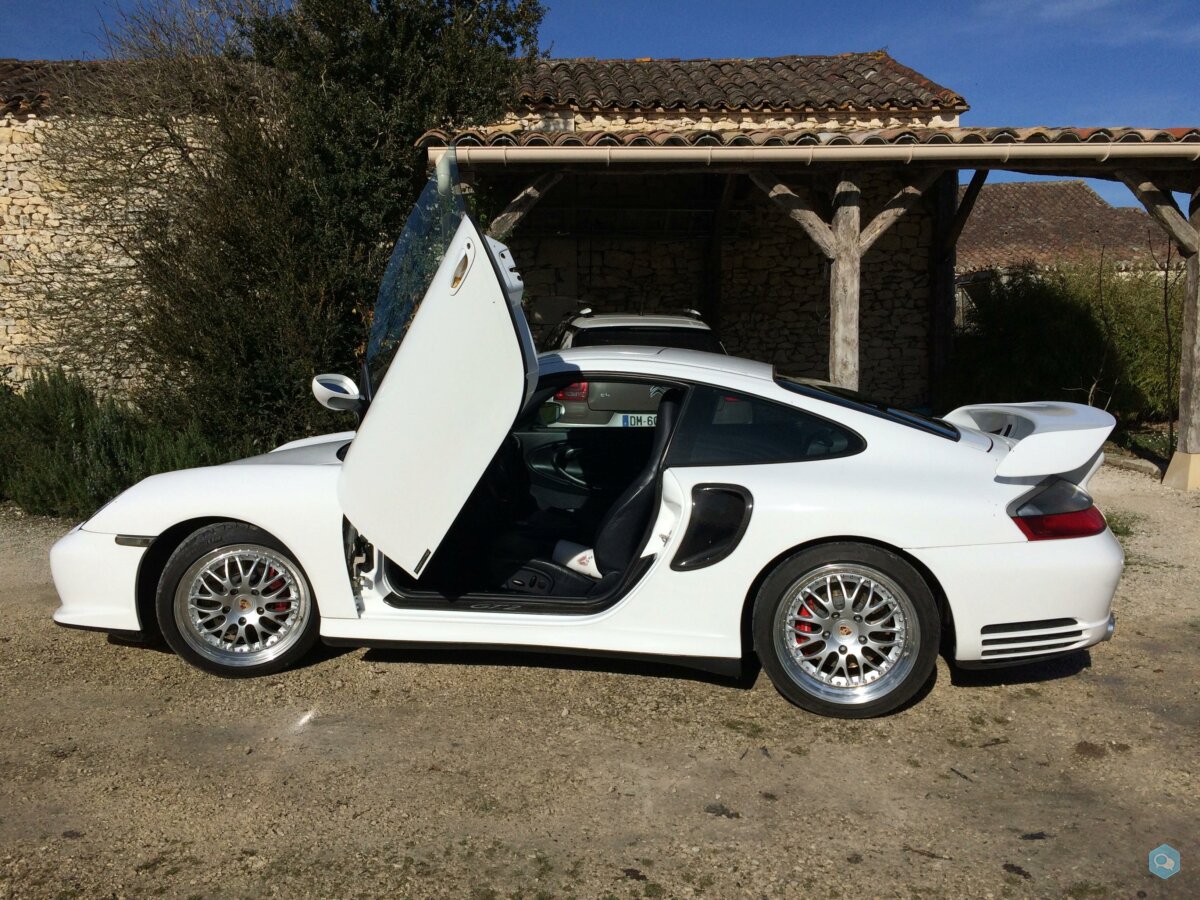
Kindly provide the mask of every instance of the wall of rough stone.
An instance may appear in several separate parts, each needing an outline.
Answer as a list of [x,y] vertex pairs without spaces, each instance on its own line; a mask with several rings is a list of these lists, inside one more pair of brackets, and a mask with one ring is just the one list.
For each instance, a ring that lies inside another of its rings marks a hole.
[[53,203],[53,185],[47,184],[37,165],[42,152],[41,132],[46,123],[35,118],[20,120],[8,116],[0,121],[0,379],[12,383],[23,381],[37,357],[37,342],[30,308],[43,289],[42,270],[48,257],[70,239],[69,229]]
[[[606,208],[626,196],[640,196],[647,209],[628,211],[625,228],[611,214],[603,219],[608,236],[564,233],[563,206],[536,207],[507,240],[526,281],[527,304],[537,320],[550,324],[575,307],[574,299],[598,312],[668,312],[687,308],[704,309],[707,297],[708,221],[685,239],[651,236],[660,226],[663,236],[689,231],[677,217],[673,231],[653,199],[654,179],[627,178],[621,187],[610,181],[566,185],[567,201],[578,210],[594,203]],[[721,243],[720,335],[730,353],[773,363],[782,374],[821,378],[828,377],[829,308],[827,263],[806,235],[757,189],[745,183],[738,203],[725,214]],[[929,257],[933,239],[933,216],[928,205],[920,204],[882,236],[863,259],[860,304],[861,390],[884,399],[916,406],[929,400]],[[903,184],[882,173],[862,179],[864,225]],[[680,205],[683,201],[662,187],[658,203]]]
[[86,223],[86,211],[45,166],[46,142],[52,128],[69,127],[71,120],[62,118],[12,117],[0,118],[0,384],[19,387],[39,366],[54,365],[79,370],[99,386],[112,387],[125,380],[128,373],[102,371],[83,360],[67,360],[61,350],[60,329],[69,327],[70,316],[47,315],[52,308],[66,310],[66,305],[49,305],[46,298],[66,299],[76,295],[80,286],[116,277],[131,262]]
[[[708,295],[711,211],[719,195],[719,179],[701,176],[580,177],[565,179],[521,224],[509,240],[526,280],[530,308],[543,329],[581,302],[601,311],[662,312],[704,308]],[[828,372],[828,265],[802,231],[747,182],[724,220],[721,248],[721,335],[730,352],[771,362],[786,374],[825,377]],[[33,311],[53,285],[63,283],[65,267],[80,256],[101,271],[125,264],[88,237],[65,191],[39,168],[46,128],[55,121],[0,119],[0,379],[19,385],[40,362],[54,361],[54,337]],[[863,261],[860,323],[862,388],[886,398],[911,403],[924,401],[928,388],[928,255],[932,240],[932,217],[922,205],[905,217],[878,241]],[[879,174],[863,181],[864,224],[901,184]]]

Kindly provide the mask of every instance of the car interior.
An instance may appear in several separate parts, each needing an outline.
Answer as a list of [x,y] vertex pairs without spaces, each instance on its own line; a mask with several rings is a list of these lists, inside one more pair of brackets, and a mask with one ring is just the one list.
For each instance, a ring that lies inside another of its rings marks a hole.
[[648,566],[638,559],[659,507],[659,474],[687,392],[683,386],[636,382],[658,401],[652,418],[642,416],[640,428],[559,424],[562,407],[552,399],[571,379],[543,380],[484,473],[448,533],[417,580],[387,561],[384,568],[396,605],[421,605],[476,594],[595,601],[618,597]]

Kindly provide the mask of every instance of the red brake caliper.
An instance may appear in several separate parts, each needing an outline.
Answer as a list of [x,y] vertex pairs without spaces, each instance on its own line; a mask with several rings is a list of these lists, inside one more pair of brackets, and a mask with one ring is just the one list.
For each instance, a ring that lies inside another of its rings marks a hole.
[[[264,592],[272,592],[281,589],[285,583],[284,578],[278,577],[278,572],[273,567],[269,567],[268,572],[268,578],[274,578],[264,586]],[[267,604],[267,609],[276,612],[281,612],[287,610],[290,606],[290,601],[275,601]]]
[[[795,631],[805,634],[809,634],[814,633],[820,630],[816,624],[811,622],[795,622]],[[812,614],[806,608],[802,608],[798,614],[801,618],[812,619]],[[798,636],[796,639],[797,646],[802,644]],[[804,652],[803,645],[802,652]]]

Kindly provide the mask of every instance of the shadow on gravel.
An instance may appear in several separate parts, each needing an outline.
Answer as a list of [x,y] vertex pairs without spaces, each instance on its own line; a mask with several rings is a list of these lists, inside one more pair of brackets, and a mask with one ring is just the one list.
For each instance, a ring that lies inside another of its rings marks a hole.
[[496,666],[553,669],[688,680],[745,690],[752,688],[758,677],[760,666],[756,658],[743,659],[741,675],[736,677],[689,668],[663,661],[652,661],[612,656],[576,655],[559,652],[464,648],[424,649],[371,648],[363,656],[365,662],[434,665]]
[[966,687],[979,687],[1046,682],[1074,676],[1080,672],[1091,667],[1091,655],[1086,649],[1066,656],[1023,665],[990,669],[966,669],[950,664],[951,685]]
[[[109,645],[143,650],[164,655],[174,655],[174,651],[157,635],[146,636],[139,639],[109,633],[106,640]],[[353,651],[354,648],[328,645],[318,641],[314,647],[299,661],[288,667],[289,670],[297,670],[315,666]]]

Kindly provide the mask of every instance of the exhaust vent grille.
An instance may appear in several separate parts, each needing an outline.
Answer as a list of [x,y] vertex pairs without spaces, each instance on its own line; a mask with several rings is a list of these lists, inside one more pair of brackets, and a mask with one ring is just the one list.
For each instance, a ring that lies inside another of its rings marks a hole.
[[1072,618],[1053,619],[988,625],[981,629],[983,650],[981,655],[988,658],[1030,655],[1068,649],[1083,639],[1083,632],[1079,629],[1077,620]]

